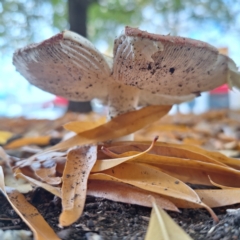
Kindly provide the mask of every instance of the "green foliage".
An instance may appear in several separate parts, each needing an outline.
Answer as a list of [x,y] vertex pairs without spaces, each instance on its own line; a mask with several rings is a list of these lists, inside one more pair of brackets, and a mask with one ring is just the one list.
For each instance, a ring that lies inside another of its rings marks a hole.
[[[88,17],[88,36],[93,42],[101,39],[113,44],[113,39],[122,31],[125,25],[142,28],[146,30],[153,31],[164,34],[168,33],[177,34],[193,28],[200,30],[208,25],[213,25],[225,32],[239,30],[238,24],[236,23],[238,15],[240,11],[240,5],[234,0],[187,0],[183,1],[179,0],[80,0],[89,2]],[[68,28],[67,17],[67,0],[1,0],[0,5],[0,49],[14,49],[32,42],[38,42],[44,38],[46,32],[58,32]]]
[[[114,38],[125,25],[129,25],[135,27],[142,26],[146,30],[150,29],[155,32],[175,35],[182,32],[186,32],[192,28],[199,28],[199,32],[208,25],[214,26],[226,33],[230,30],[239,30],[236,21],[238,14],[240,11],[240,5],[234,0],[187,0],[183,1],[179,0],[140,0],[136,1],[118,0],[101,0],[90,5],[88,14],[89,14],[89,38],[94,41],[100,38],[108,40],[111,43]],[[150,16],[146,16],[144,12],[146,9],[150,12]]]
[[109,1],[104,0],[94,3],[89,6],[88,17],[88,32],[89,36],[93,41],[97,39],[102,38],[112,40],[114,36],[116,36],[118,30],[123,28],[126,25],[130,24],[137,27],[143,18],[142,14],[142,10],[145,5],[145,0],[139,0],[135,1],[133,0],[129,1],[123,0],[113,0]]
[[43,32],[47,34],[51,28],[56,29],[63,29],[67,27],[66,8],[66,0],[1,0],[0,5],[0,49],[5,51],[14,49],[27,44],[31,42],[37,42],[43,39]]

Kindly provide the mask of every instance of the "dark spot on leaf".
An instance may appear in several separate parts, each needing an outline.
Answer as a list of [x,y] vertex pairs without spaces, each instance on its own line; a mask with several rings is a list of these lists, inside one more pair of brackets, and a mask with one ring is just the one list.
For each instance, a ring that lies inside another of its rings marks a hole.
[[150,70],[152,69],[151,64],[148,64],[148,65],[147,69]]
[[154,69],[150,72],[153,76],[156,71],[155,69]]
[[194,95],[195,93],[196,97],[197,97],[201,96],[201,92],[197,91],[199,92],[193,92]]
[[169,69],[170,74],[173,74],[175,70],[176,69],[172,67],[172,68]]

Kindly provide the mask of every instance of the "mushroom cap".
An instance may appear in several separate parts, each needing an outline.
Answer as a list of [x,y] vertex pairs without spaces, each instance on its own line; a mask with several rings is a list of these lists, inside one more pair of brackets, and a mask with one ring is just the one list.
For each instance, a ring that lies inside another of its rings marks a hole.
[[[206,43],[191,39],[178,37],[150,34],[135,28],[125,27],[125,33],[115,40],[114,51],[114,58],[108,57],[100,53],[88,40],[73,32],[69,31],[65,31],[56,35],[49,39],[37,44],[32,44],[15,52],[13,58],[13,63],[18,71],[31,83],[44,90],[74,101],[86,101],[96,98],[106,101],[116,102],[118,98],[124,99],[125,105],[128,100],[135,90],[129,90],[136,86],[136,91],[141,90],[139,94],[140,104],[162,104],[169,105],[192,100],[196,96],[203,91],[210,90],[227,82],[232,86],[236,86],[240,89],[240,74],[234,62],[229,58],[223,55],[219,54],[217,49]],[[127,90],[129,96],[118,96],[113,86],[117,86],[123,84],[123,88]]]
[[137,87],[142,90],[146,90],[155,94],[161,94],[175,96],[185,96],[193,94],[197,94],[203,91],[207,91],[226,83],[228,80],[228,58],[218,53],[216,48],[204,42],[187,38],[171,36],[167,36],[147,33],[136,28],[125,27],[125,33],[115,40],[114,47],[114,53],[113,76],[116,81],[129,85]]
[[107,87],[111,72],[111,67],[102,54],[88,40],[73,32],[69,31],[64,31],[38,44],[32,44],[15,52],[13,58],[13,63],[18,71],[32,84],[44,90],[57,95],[62,96],[70,100],[77,101],[86,101],[96,98],[103,99],[107,97]]

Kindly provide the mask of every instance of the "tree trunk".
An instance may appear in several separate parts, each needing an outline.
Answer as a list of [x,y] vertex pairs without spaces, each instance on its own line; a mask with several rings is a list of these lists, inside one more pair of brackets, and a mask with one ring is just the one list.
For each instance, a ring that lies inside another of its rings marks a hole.
[[[85,37],[87,37],[87,16],[88,0],[68,0],[68,14],[69,18],[70,30],[75,32]],[[84,113],[92,111],[92,108],[90,102],[77,102],[69,101],[68,111],[80,112]]]

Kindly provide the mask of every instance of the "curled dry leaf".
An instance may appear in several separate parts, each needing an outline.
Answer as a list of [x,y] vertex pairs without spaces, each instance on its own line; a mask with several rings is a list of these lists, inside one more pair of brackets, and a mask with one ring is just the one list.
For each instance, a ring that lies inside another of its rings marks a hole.
[[[196,190],[196,191],[199,196],[203,202],[212,208],[217,207],[226,206],[235,204],[240,203],[240,189],[238,188],[233,188],[231,189],[208,189],[200,190],[202,189]],[[193,207],[195,206],[190,206]]]
[[12,187],[22,193],[26,193],[33,189],[29,183],[22,179],[16,179],[13,175],[13,173],[10,166],[10,158],[0,146],[0,165],[1,165],[5,175],[4,177],[5,185],[9,187]]
[[49,144],[51,137],[49,136],[41,136],[37,137],[26,137],[18,139],[15,140],[8,144],[3,147],[6,149],[12,149],[17,148],[28,145],[33,145],[33,144],[37,145],[41,145],[44,146]]
[[[156,149],[156,151],[157,152],[152,152],[157,154],[158,150],[161,155],[171,156],[173,157],[188,158],[203,161],[211,162],[215,164],[232,167],[240,170],[240,164],[238,160],[233,158],[228,157],[221,153],[216,151],[209,151],[203,148],[201,148],[197,146],[185,144],[179,144],[169,143],[159,142],[154,145],[153,151]],[[147,142],[145,142],[145,148],[143,143],[142,146],[138,146],[139,142],[129,142],[127,143],[118,143],[119,145],[123,145],[130,144],[130,146],[135,145],[137,144],[138,149],[139,150],[135,149],[137,151],[142,150],[144,151],[148,145],[147,146]]]
[[98,180],[90,179],[88,183],[88,190],[87,194],[93,196],[97,197],[104,198],[114,201],[127,203],[131,204],[135,204],[147,207],[151,207],[152,205],[148,198],[149,194],[150,195],[155,198],[156,204],[160,207],[167,210],[175,211],[179,212],[178,208],[171,202],[158,194],[151,192],[126,184],[119,182],[102,180]]
[[[40,167],[43,164],[41,163],[50,162],[50,164],[58,163],[57,164],[57,169],[61,168],[60,169],[61,172],[62,168],[62,165],[66,164],[65,163],[66,155],[68,153],[64,152],[45,152],[44,154],[40,153],[32,156],[32,157],[26,159],[15,161],[17,162],[12,162],[12,166],[14,169],[17,168],[31,167],[31,171],[35,170],[35,169]],[[45,163],[44,165],[46,165]],[[43,165],[42,167],[44,167]]]
[[[91,172],[98,172],[103,171],[116,166],[122,163],[127,161],[134,160],[142,156],[144,156],[144,154],[150,151],[153,147],[158,138],[159,137],[155,137],[154,141],[152,143],[149,148],[142,152],[134,154],[130,154],[126,157],[118,157],[111,160],[107,159],[106,160],[102,159],[103,160],[98,160],[95,164]],[[102,150],[105,154],[112,157],[116,157],[116,156],[111,154],[113,153],[109,151],[103,147]]]
[[159,124],[155,125],[153,124],[146,128],[146,131],[149,133],[154,132],[152,133],[161,132],[176,132],[191,133],[192,131],[192,129],[190,127],[181,125],[177,125],[163,124]]
[[[178,151],[181,151],[178,149],[183,149],[186,151],[190,151],[195,153],[199,155],[198,156],[202,155],[208,158],[209,158],[213,159],[212,163],[221,165],[228,166],[235,168],[240,169],[240,165],[238,160],[231,158],[227,157],[224,155],[216,151],[209,151],[203,148],[197,147],[199,146],[180,144],[163,143],[159,143],[155,145],[157,146],[161,146],[172,147],[177,148]],[[200,160],[202,159],[196,158],[196,160]],[[194,157],[193,159],[195,159]]]
[[214,212],[207,206],[202,202],[194,190],[193,190],[185,184],[177,179],[161,171],[157,168],[146,164],[132,163],[123,163],[115,167],[104,171],[102,173],[92,174],[88,177],[91,179],[107,180],[114,181],[118,181],[133,185],[140,188],[153,192],[158,193],[164,196],[168,196],[177,199],[195,204],[203,207],[207,209],[215,221],[218,221],[218,219]]
[[64,142],[60,143],[53,147],[48,150],[62,150],[76,145],[85,144],[98,143],[96,142],[106,141],[124,136],[131,134],[157,120],[167,114],[170,110],[172,106],[148,106],[150,107],[143,108],[139,110],[130,112],[123,114],[100,126],[90,130],[81,133],[69,139]]
[[170,110],[172,106],[149,106],[136,111],[129,112],[118,116],[114,118],[110,121],[98,127],[86,131],[78,134],[52,147],[47,149],[42,152],[31,157],[24,161],[33,161],[37,157],[44,155],[49,152],[61,150],[65,150],[78,145],[90,144],[97,143],[103,141],[107,141],[131,134],[157,120],[167,114]]
[[90,172],[97,159],[97,146],[82,146],[72,150],[67,154],[67,160],[63,174],[62,179],[62,190],[61,188],[62,194],[62,212],[59,219],[60,226],[68,226],[73,223],[81,216],[84,206],[87,193],[87,183]]
[[233,189],[233,187],[230,187],[219,184],[213,181],[212,180],[210,176],[207,177],[209,177],[209,181],[210,181],[212,185],[218,187],[222,189]]
[[52,167],[39,168],[34,170],[35,175],[44,182],[45,182],[51,185],[57,185],[61,183],[62,181],[60,177],[56,177],[56,163],[51,166]]
[[[206,162],[224,166],[228,167],[227,166],[227,165],[218,160],[214,154],[212,152],[195,147],[190,145],[176,144],[157,142],[154,146],[149,153],[150,153],[163,156],[175,157],[185,159],[191,159]],[[116,146],[110,146],[109,149],[110,150],[114,152],[119,154],[123,153],[125,154],[120,156],[125,156],[129,155],[124,152],[131,151],[144,151],[148,148],[148,144],[145,142],[120,142],[118,143],[114,143],[111,145],[118,145]],[[219,153],[218,158],[222,157],[224,159],[225,156],[221,156]],[[132,154],[130,153],[129,153],[130,156]]]
[[5,188],[4,183],[4,177],[3,172],[1,166],[0,168],[0,190],[17,213],[28,226],[33,231],[35,240],[44,240],[49,239],[56,240],[60,240],[58,236],[55,234],[53,230],[43,218],[40,214],[35,207],[28,203],[24,196],[13,188]]
[[[213,153],[219,158],[215,158],[212,156],[212,152],[205,150],[197,152],[191,151],[184,146],[176,144],[166,144],[157,142],[149,152],[153,154],[147,153],[132,161],[153,165],[158,167],[170,175],[175,177],[183,181],[195,184],[199,184],[212,185],[209,180],[208,175],[215,181],[223,185],[227,185],[235,187],[239,187],[239,182],[234,180],[240,177],[240,172],[237,170],[227,166],[218,161],[224,159],[225,162],[230,162],[234,163],[238,160],[229,159],[221,154]],[[112,143],[115,144],[120,144],[117,146],[113,146],[108,148],[108,155],[112,157],[118,158],[136,155],[139,154],[139,151],[145,151],[148,147],[143,143],[136,142],[131,143]],[[139,150],[137,152],[132,150]],[[115,154],[120,152],[122,154]],[[208,153],[210,156],[209,158]]]
[[177,239],[186,240],[191,240],[192,238],[184,232],[184,230],[178,226],[170,216],[156,204],[155,199],[152,199],[152,203],[153,207],[152,210],[149,224],[145,238],[145,240],[150,240],[154,239],[163,240],[179,240]]
[[23,174],[20,169],[18,169],[15,171],[15,175],[17,178],[21,178],[27,181],[33,185],[40,187],[41,187],[49,192],[50,192],[55,195],[61,198],[61,189],[59,187],[55,187],[50,185],[46,183],[44,183],[35,179]]
[[95,121],[76,121],[70,122],[64,125],[63,127],[67,130],[72,131],[76,133],[80,133],[94,128],[99,126],[105,123],[106,122],[106,118],[105,117],[101,117]]
[[148,154],[150,155],[145,155],[145,158],[136,160],[137,161],[150,164],[159,167],[163,171],[168,174],[181,180],[181,181],[196,184],[208,185],[213,186],[209,180],[208,175],[216,182],[223,185],[227,185],[235,187],[240,187],[240,182],[235,180],[240,179],[240,172],[237,170],[231,168],[227,168],[219,165],[215,165],[210,163],[206,163],[189,159],[184,159],[152,155]]
[[[159,168],[166,173],[181,180],[181,181],[196,184],[200,184],[213,186],[209,180],[209,176],[217,182],[231,186],[238,187],[240,184],[236,179],[240,179],[240,174],[239,170],[236,170],[232,168],[205,162],[198,161],[191,159],[178,158],[145,153],[143,157],[141,155],[136,159],[132,160],[133,162],[137,162],[155,166]],[[126,155],[136,155],[140,153],[133,151],[131,152],[127,152]],[[119,156],[125,156],[125,153],[124,153]]]

